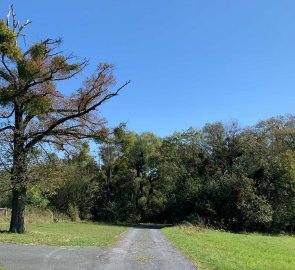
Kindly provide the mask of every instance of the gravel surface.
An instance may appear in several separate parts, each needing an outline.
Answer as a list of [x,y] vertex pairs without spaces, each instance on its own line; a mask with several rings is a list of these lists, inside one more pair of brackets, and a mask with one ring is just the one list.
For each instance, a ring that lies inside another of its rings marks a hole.
[[136,228],[125,233],[121,240],[114,246],[105,248],[95,247],[55,247],[8,244],[0,244],[0,263],[4,265],[8,270],[100,270],[154,270],[194,270],[196,269],[188,259],[181,255],[158,229]]

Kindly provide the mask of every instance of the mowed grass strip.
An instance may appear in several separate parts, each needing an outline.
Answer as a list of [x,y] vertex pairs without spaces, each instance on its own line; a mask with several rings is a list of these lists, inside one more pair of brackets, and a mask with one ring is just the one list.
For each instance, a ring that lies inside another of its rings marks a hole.
[[[90,223],[72,223],[67,223],[38,224],[26,224],[26,234],[13,234],[4,232],[0,233],[0,242],[5,243],[12,243],[31,244],[38,245],[61,246],[107,246],[119,240],[122,233],[130,228],[122,226],[105,225]],[[0,228],[2,231],[8,228],[8,225],[0,224]]]
[[192,259],[196,264],[199,270],[287,270],[291,270],[295,269],[295,237],[287,236],[267,236],[259,234],[238,234],[208,230],[199,230],[187,227],[164,228],[163,231],[166,235],[181,251]]

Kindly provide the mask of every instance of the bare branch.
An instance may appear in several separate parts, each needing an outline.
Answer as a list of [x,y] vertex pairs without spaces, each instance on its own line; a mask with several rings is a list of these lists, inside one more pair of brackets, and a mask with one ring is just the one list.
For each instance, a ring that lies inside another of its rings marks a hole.
[[17,36],[24,35],[22,34],[21,33],[25,27],[31,23],[31,22],[32,21],[28,20],[25,22],[26,23],[21,26],[20,27],[18,22],[18,24],[19,30],[18,28]]
[[19,21],[17,21],[16,16],[13,5],[11,5],[8,13],[6,23],[8,27],[9,25],[9,21],[10,13],[12,16],[12,29],[13,31],[16,35],[18,37],[20,36],[24,28],[32,22],[29,20],[28,20],[22,25],[21,26]]
[[1,116],[0,114],[0,119],[6,119],[10,118],[13,114],[14,113],[14,109],[7,115],[5,115]]
[[0,132],[2,132],[9,129],[14,130],[14,126],[8,125],[10,126],[6,126],[2,128],[0,128]]
[[56,121],[44,131],[36,136],[29,142],[27,144],[24,149],[27,150],[34,146],[34,145],[40,141],[45,137],[51,135],[53,130],[58,126],[67,121],[73,119],[78,118],[85,115],[94,110],[112,97],[117,96],[120,91],[130,83],[130,81],[128,81],[119,88],[114,92],[107,95],[105,97],[95,104],[87,109],[81,112],[64,117]]
[[3,66],[4,66],[6,71],[7,71],[11,78],[9,79],[11,80],[6,80],[9,82],[14,84],[15,87],[16,85],[16,79],[12,72],[7,65],[5,61],[5,57],[3,53],[1,59]]
[[8,12],[6,19],[6,25],[9,26],[9,21],[11,13],[11,10],[9,5]]

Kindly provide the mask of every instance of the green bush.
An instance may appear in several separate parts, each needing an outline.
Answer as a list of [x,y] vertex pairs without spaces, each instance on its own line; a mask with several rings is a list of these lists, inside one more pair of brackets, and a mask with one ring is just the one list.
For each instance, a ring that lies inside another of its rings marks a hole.
[[28,188],[27,194],[27,198],[28,204],[29,204],[37,208],[45,209],[49,204],[49,201],[44,195],[38,186],[34,186],[29,189]]

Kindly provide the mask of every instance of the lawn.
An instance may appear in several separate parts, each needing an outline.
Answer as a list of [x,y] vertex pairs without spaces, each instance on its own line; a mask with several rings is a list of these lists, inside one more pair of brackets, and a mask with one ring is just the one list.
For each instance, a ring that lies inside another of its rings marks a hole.
[[208,230],[199,230],[195,228],[185,227],[164,228],[163,231],[166,235],[181,251],[192,259],[197,265],[199,270],[276,270],[295,270],[295,237],[287,236],[267,236],[259,234],[238,234]]
[[[32,244],[39,245],[62,246],[107,246],[120,239],[120,235],[124,232],[129,229],[128,227],[96,224],[92,223],[73,223],[70,222],[66,223],[38,224],[26,224],[26,234],[12,234],[4,232],[0,233],[0,242],[5,243],[13,243]],[[8,228],[7,224],[0,224],[0,229],[4,230]]]

